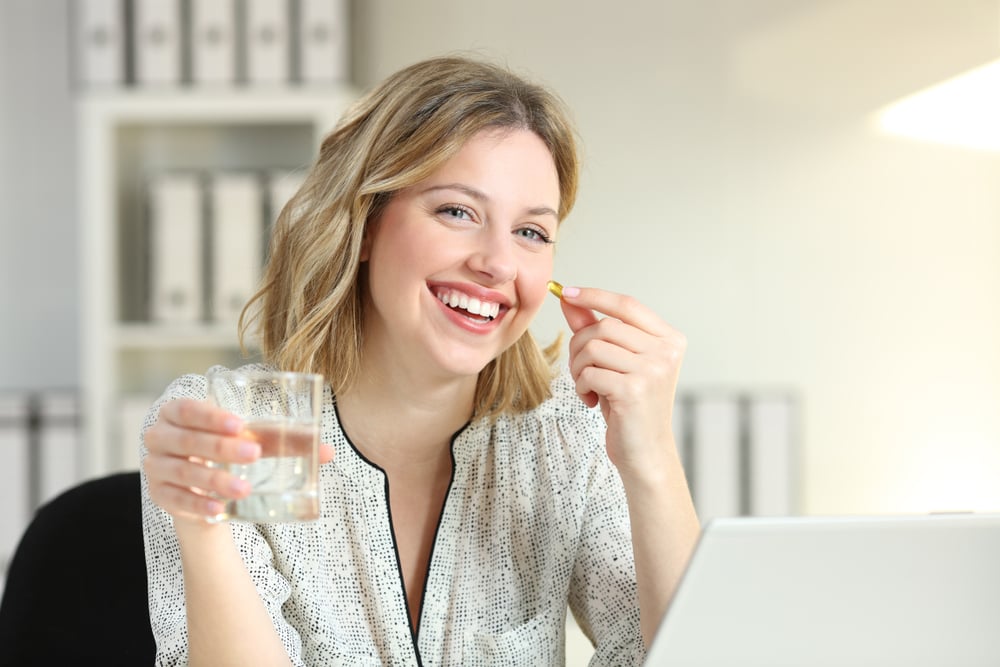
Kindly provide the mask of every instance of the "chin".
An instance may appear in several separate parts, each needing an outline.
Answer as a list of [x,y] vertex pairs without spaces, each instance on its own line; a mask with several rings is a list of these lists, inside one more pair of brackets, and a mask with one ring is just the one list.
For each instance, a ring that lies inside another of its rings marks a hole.
[[493,361],[498,355],[487,357],[480,355],[469,355],[460,357],[452,356],[442,360],[442,372],[459,378],[468,377],[475,377]]
[[489,360],[483,363],[473,364],[452,365],[445,371],[454,376],[461,378],[476,377],[487,367],[492,360]]

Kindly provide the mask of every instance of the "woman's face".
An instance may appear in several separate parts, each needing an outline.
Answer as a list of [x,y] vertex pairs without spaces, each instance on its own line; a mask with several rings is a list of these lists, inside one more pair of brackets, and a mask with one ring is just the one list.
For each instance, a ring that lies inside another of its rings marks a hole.
[[559,185],[553,158],[541,138],[526,129],[480,132],[427,179],[395,194],[370,229],[362,259],[367,260],[370,297],[365,320],[365,352],[393,365],[394,371],[408,369],[423,376],[474,376],[523,334],[543,303],[553,264],[553,244],[558,229]]

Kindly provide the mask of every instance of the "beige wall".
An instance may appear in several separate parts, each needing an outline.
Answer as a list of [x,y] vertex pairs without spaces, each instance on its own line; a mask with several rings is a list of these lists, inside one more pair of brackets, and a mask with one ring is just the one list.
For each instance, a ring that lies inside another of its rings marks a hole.
[[[691,343],[681,383],[688,388],[725,386],[789,388],[804,401],[802,511],[809,514],[1000,508],[1000,382],[1000,156],[902,141],[879,135],[869,122],[876,109],[909,93],[1000,55],[998,8],[993,0],[712,0],[601,2],[423,0],[419,2],[369,0],[356,3],[356,77],[364,86],[419,57],[466,49],[501,60],[554,86],[574,109],[587,152],[582,194],[559,242],[556,276],[565,283],[597,285],[636,294],[688,335]],[[561,327],[553,302],[535,330],[546,339]]]

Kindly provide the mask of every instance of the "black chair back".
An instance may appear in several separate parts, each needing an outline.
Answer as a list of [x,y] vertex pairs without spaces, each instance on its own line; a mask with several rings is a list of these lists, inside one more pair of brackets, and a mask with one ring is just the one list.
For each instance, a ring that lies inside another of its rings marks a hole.
[[0,609],[0,665],[14,666],[80,664],[123,665],[153,665],[156,648],[150,627],[142,527],[139,472],[127,472],[91,480],[70,489],[42,506],[26,529],[10,563]]

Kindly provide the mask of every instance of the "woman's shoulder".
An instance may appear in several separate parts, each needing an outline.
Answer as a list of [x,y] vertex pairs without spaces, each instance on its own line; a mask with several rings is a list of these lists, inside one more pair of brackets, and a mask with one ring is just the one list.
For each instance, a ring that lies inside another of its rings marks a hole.
[[232,370],[246,370],[250,371],[271,370],[267,365],[259,363],[249,363],[234,369],[221,365],[211,366],[204,374],[191,373],[180,376],[171,382],[166,388],[160,401],[186,398],[202,400],[207,396],[207,376],[211,373]]
[[603,456],[606,427],[601,411],[587,407],[576,393],[575,384],[568,370],[563,367],[551,381],[551,396],[532,410],[501,415],[497,420],[492,431],[491,444],[495,451],[504,450],[520,457],[534,457],[535,462],[544,461],[544,466],[551,470],[560,467],[566,470],[588,470]]
[[587,407],[576,393],[575,383],[567,367],[561,366],[550,383],[550,397],[533,409],[507,417],[514,423],[523,425],[536,423],[555,425],[560,429],[579,428],[603,432],[606,427],[600,411]]
[[536,408],[539,416],[561,419],[578,419],[591,420],[595,417],[601,418],[600,412],[585,405],[577,393],[575,382],[567,366],[561,366],[550,384],[551,396]]

